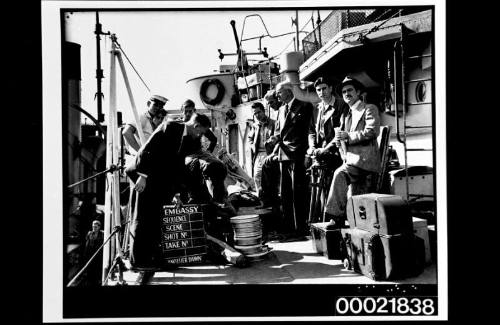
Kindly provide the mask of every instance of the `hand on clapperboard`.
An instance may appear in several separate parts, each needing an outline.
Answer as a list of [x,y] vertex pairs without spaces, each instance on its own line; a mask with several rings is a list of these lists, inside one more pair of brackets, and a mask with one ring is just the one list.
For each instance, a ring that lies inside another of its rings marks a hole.
[[183,203],[181,199],[180,193],[176,193],[173,198],[172,200],[172,204],[176,205],[176,207],[182,207],[183,205]]

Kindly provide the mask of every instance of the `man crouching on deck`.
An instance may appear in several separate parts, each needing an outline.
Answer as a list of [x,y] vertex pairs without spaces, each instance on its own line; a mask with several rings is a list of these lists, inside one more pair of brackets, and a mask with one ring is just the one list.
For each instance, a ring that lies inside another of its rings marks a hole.
[[187,193],[184,186],[185,170],[184,160],[189,153],[189,144],[198,140],[209,128],[211,124],[209,118],[202,114],[193,114],[192,118],[184,123],[169,121],[163,122],[140,149],[135,160],[126,170],[127,174],[135,184],[134,188],[139,194],[137,199],[136,210],[132,219],[130,245],[130,263],[135,270],[146,271],[153,271],[161,266],[161,221],[163,205],[186,202],[186,197],[181,197],[181,193]]
[[158,268],[161,264],[161,250],[160,246],[161,234],[161,219],[163,206],[181,200],[180,193],[185,192],[183,187],[185,151],[183,149],[184,139],[189,138],[195,140],[200,138],[210,127],[210,121],[207,116],[200,114],[195,114],[189,121],[183,124],[172,121],[163,122],[140,149],[135,160],[126,170],[127,174],[135,184],[134,189],[138,192],[136,210],[132,219],[130,245],[130,261],[133,268],[140,269]]

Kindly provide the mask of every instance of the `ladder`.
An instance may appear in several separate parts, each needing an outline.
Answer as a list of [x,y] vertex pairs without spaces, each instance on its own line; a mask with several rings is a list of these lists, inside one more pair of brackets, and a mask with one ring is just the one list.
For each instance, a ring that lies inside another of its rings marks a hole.
[[[433,148],[408,148],[407,141],[407,130],[412,129],[432,129],[433,125],[407,125],[407,110],[408,106],[415,106],[427,104],[432,104],[432,102],[407,102],[407,95],[406,97],[407,86],[412,83],[416,83],[426,81],[432,81],[433,77],[407,80],[405,70],[407,60],[416,60],[427,57],[432,57],[432,53],[428,54],[410,56],[406,56],[405,49],[405,42],[407,42],[407,29],[404,24],[401,24],[401,38],[395,42],[393,52],[394,58],[393,62],[394,66],[394,84],[397,85],[399,80],[402,86],[402,92],[401,96],[403,109],[402,110],[402,118],[403,124],[400,128],[399,116],[400,116],[397,106],[398,100],[398,86],[394,87],[395,118],[396,130],[396,137],[398,141],[403,144],[404,150],[404,165],[405,175],[406,199],[408,202],[426,197],[434,198],[434,195],[429,195],[417,193],[409,193],[408,152],[425,151],[433,151]],[[398,76],[398,62],[400,63],[401,72]]]

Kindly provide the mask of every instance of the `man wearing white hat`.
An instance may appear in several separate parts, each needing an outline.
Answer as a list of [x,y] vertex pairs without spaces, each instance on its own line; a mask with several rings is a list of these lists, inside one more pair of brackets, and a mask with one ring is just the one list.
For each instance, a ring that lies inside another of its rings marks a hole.
[[[140,125],[146,140],[147,141],[156,128],[162,123],[168,112],[163,108],[168,99],[159,95],[152,95],[149,99],[147,103],[148,110],[139,116]],[[137,152],[141,146],[140,140],[136,124],[133,122],[126,125],[122,132],[126,143]]]

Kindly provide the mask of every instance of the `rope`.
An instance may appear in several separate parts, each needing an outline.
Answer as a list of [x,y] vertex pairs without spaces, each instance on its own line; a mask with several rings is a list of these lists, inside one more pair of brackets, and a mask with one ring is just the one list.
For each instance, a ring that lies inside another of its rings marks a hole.
[[126,59],[129,63],[133,69],[134,71],[142,82],[148,91],[150,91],[150,89],[145,82],[130,60],[126,54],[122,47],[115,38],[115,42],[116,44],[118,49],[122,52]]
[[103,243],[96,251],[93,255],[87,262],[83,268],[77,273],[67,285],[67,287],[68,287],[72,286],[75,281],[79,278],[97,255],[111,238],[113,236],[120,230],[122,226],[128,223],[129,221],[128,221],[120,226],[115,226],[115,227],[113,231]]

